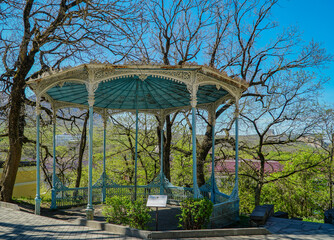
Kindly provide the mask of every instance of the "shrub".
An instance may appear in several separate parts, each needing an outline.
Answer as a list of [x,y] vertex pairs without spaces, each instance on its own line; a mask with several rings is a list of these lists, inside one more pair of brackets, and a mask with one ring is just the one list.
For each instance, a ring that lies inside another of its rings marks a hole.
[[205,226],[209,221],[209,219],[212,213],[213,208],[213,204],[210,200],[202,198],[200,199],[194,199],[190,198],[181,202],[181,213],[179,216],[179,226],[182,227],[187,230],[192,229],[200,229],[205,227]]
[[145,229],[145,226],[150,222],[151,218],[149,213],[150,209],[146,207],[143,201],[138,200],[134,201],[126,197],[122,197],[114,196],[115,197],[106,198],[106,205],[103,207],[102,212],[106,219],[106,222],[111,223],[123,225],[128,225],[135,228],[141,229]]
[[130,208],[128,214],[129,225],[132,227],[139,229],[145,229],[146,225],[151,221],[151,215],[149,214],[150,210],[150,208],[146,207],[146,205],[143,201],[137,200],[132,202],[131,201]]
[[129,224],[128,223],[128,216],[127,218],[129,206],[131,201],[128,198],[115,196],[115,197],[106,198],[106,205],[103,207],[102,212],[106,219],[106,222],[111,223],[125,225]]

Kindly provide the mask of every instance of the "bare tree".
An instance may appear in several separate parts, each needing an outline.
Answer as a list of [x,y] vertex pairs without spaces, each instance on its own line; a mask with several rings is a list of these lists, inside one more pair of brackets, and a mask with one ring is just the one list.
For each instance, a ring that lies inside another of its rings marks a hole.
[[259,161],[259,167],[254,167],[253,170],[242,174],[252,179],[255,183],[254,189],[255,195],[255,205],[260,205],[261,193],[263,185],[291,175],[317,165],[322,161],[309,163],[305,161],[304,165],[286,172],[278,177],[274,177],[265,171],[265,166],[269,160],[273,160],[273,152],[279,155],[284,151],[288,151],[289,147],[298,150],[298,142],[303,143],[309,143],[308,137],[315,129],[317,123],[316,119],[311,117],[312,113],[316,111],[317,96],[319,92],[318,86],[321,85],[322,80],[316,80],[313,76],[302,71],[285,75],[277,74],[272,79],[265,87],[258,87],[257,90],[261,97],[256,98],[250,97],[245,98],[243,111],[240,114],[243,125],[251,132],[255,135],[253,141],[246,139],[239,144],[242,151],[253,159]]
[[8,0],[0,3],[0,8],[6,10],[6,17],[0,19],[0,52],[2,56],[1,75],[0,75],[2,91],[8,93],[9,97],[8,107],[9,111],[8,122],[9,150],[0,185],[0,199],[4,201],[10,201],[17,171],[21,156],[23,143],[25,122],[24,109],[26,97],[25,86],[27,79],[31,76],[36,76],[52,68],[59,68],[73,62],[83,62],[91,60],[93,55],[95,60],[108,59],[112,62],[116,62],[126,58],[133,45],[128,39],[136,35],[133,30],[137,20],[141,13],[137,8],[137,1],[78,1],[60,0],[56,2],[31,0],[20,2]]
[[[150,28],[143,35],[148,41],[140,41],[138,48],[143,59],[147,62],[161,62],[166,65],[173,64],[192,64],[192,61],[197,61],[201,64],[206,64],[213,68],[226,72],[233,77],[239,77],[250,83],[249,91],[245,92],[242,97],[253,97],[254,100],[262,94],[257,92],[257,86],[266,87],[278,73],[323,66],[332,59],[318,43],[313,42],[307,43],[303,42],[297,28],[280,29],[278,24],[270,18],[272,9],[278,5],[278,0],[254,1],[239,1],[235,0],[229,1],[181,1],[176,0],[167,2],[161,1],[149,1],[146,6],[150,21],[148,20]],[[197,141],[197,170],[198,184],[201,185],[205,183],[204,165],[212,145],[212,125],[210,117],[208,117],[204,138]],[[168,143],[171,138],[168,125],[166,136],[164,165],[168,166],[170,152]],[[228,101],[214,113],[216,119],[225,113],[235,102]],[[225,138],[217,139],[217,143],[224,141],[234,141],[227,133]],[[217,129],[217,131],[229,131],[233,124],[228,124],[225,130]],[[167,121],[173,123],[168,115]],[[164,169],[165,174],[168,174],[168,169]],[[268,41],[261,41],[264,37]],[[205,116],[199,111],[199,115]]]
[[[202,48],[203,43],[207,37],[204,33],[206,27],[212,24],[212,13],[210,10],[216,2],[207,0],[203,1],[189,1],[174,0],[170,1],[147,1],[146,6],[150,26],[150,30],[142,36],[151,40],[142,42],[139,46],[142,55],[146,62],[158,62],[167,65],[175,64],[179,65],[183,65],[196,59]],[[164,137],[164,174],[170,181],[170,162],[172,135],[172,127],[179,113],[177,112],[171,115],[167,115],[165,121],[166,125],[166,129]],[[160,124],[157,128],[157,133],[159,138],[159,142],[161,141],[160,130]]]
[[[291,28],[281,31],[278,27],[277,23],[270,20],[269,16],[273,7],[277,6],[278,0],[256,1],[235,1],[228,5],[228,9],[221,7],[217,10],[215,15],[217,19],[212,40],[208,42],[209,65],[234,76],[238,76],[247,81],[250,86],[247,92],[242,95],[242,98],[248,97],[248,101],[256,101],[256,99],[261,98],[263,93],[258,91],[258,87],[269,87],[273,79],[277,79],[277,75],[281,73],[318,66],[322,66],[332,59],[320,45],[314,42],[305,45],[301,39],[298,32],[295,28]],[[203,140],[198,149],[198,171],[202,170],[207,155],[212,146],[212,124],[208,122]],[[216,111],[216,119],[222,115],[234,102],[228,102]],[[201,172],[197,172],[199,185],[204,184],[204,174]],[[259,40],[263,37],[270,38],[266,45]],[[228,134],[227,133],[225,141],[231,141]],[[269,33],[276,31],[278,32],[273,36]],[[222,15],[226,10],[229,15]],[[223,140],[218,138],[217,143]]]
[[[122,167],[114,168],[113,171],[124,177],[128,177],[129,181],[125,182],[128,184],[133,184],[135,172],[134,173],[135,151],[135,119],[133,114],[122,114],[110,116],[114,125],[113,129],[118,137],[112,141],[117,143],[113,150],[116,151],[117,159],[122,159],[126,163]],[[159,172],[159,163],[157,149],[157,135],[155,134],[156,122],[152,116],[141,116],[139,122],[138,137],[138,179],[142,178],[145,180],[144,185],[152,182]]]

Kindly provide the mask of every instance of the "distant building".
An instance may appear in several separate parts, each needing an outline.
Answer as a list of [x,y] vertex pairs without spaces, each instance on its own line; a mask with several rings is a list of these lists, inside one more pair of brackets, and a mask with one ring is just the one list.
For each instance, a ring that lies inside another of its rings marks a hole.
[[311,135],[306,135],[298,138],[298,141],[304,142],[306,144],[312,147],[317,148],[323,147],[326,148],[328,147],[328,143],[326,143],[322,137],[322,136],[315,134],[309,134]]
[[56,135],[56,145],[59,146],[65,146],[72,145],[70,146],[77,145],[79,143],[80,139],[80,135],[73,135],[65,133],[64,134]]
[[[24,197],[31,198],[35,197],[36,193],[36,162],[34,161],[21,161],[19,165],[19,167],[15,182],[13,193],[13,197]],[[4,162],[0,160],[0,177],[2,176],[3,170],[3,166]]]
[[[234,174],[235,172],[235,160],[233,159],[228,159],[226,160],[222,160],[217,162],[215,166],[215,173],[218,173],[218,175],[230,174]],[[265,162],[264,166],[264,170],[266,174],[269,174],[282,171],[284,166],[279,162],[277,161],[270,160]],[[257,160],[245,159],[243,160],[239,160],[239,169],[241,169],[249,167],[253,169],[259,170],[261,166],[260,164],[260,160]],[[211,173],[211,163],[209,166],[209,170]]]

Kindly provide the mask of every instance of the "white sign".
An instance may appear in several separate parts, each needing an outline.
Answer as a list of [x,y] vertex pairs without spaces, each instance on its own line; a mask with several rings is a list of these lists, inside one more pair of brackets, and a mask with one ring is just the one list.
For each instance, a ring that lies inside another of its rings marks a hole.
[[166,207],[167,203],[167,195],[149,195],[148,198],[146,206],[149,207]]

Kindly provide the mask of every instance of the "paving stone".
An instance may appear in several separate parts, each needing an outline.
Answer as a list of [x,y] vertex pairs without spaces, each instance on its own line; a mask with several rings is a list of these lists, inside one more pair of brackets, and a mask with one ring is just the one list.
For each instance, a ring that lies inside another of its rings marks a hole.
[[[70,222],[39,216],[23,212],[0,208],[0,240],[14,239],[17,240],[38,240],[49,239],[47,240],[72,239],[76,240],[85,239],[125,239],[129,240],[137,238],[130,238],[115,234],[83,226],[76,225]],[[266,227],[270,230],[276,230],[270,235],[242,236],[207,238],[205,239],[218,240],[241,240],[245,239],[252,240],[334,240],[334,225],[331,229],[329,224],[320,224],[289,220],[274,218],[269,218],[270,227]],[[199,240],[206,238],[190,238]],[[314,230],[315,226],[319,226],[319,229]]]
[[287,212],[279,211],[278,211],[274,213],[273,217],[282,218],[288,219],[289,217]]
[[322,224],[320,228],[321,229],[330,230],[334,230],[334,225],[330,224]]
[[0,208],[0,239],[15,239],[36,240],[53,239],[51,240],[66,239],[124,239],[124,237],[122,236],[82,226],[75,225],[69,222],[62,221],[23,212],[4,208]]
[[320,224],[312,223],[314,224],[310,223],[303,223],[302,225],[304,230],[307,231],[317,230],[321,228],[321,225]]
[[282,230],[282,226],[277,225],[275,226],[276,225],[268,227],[266,225],[266,228],[272,233],[278,233]]

